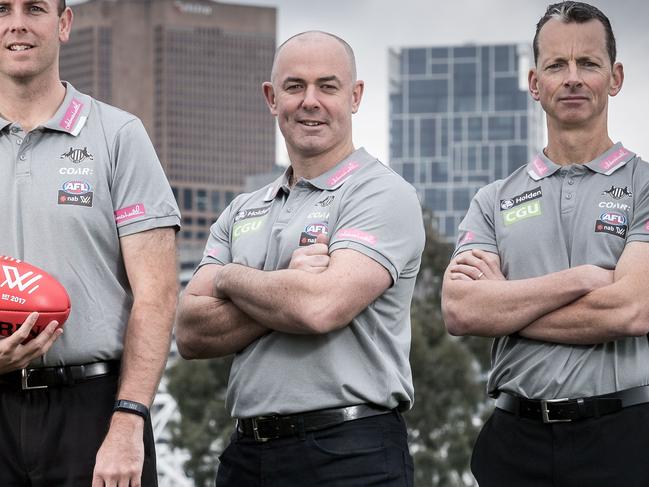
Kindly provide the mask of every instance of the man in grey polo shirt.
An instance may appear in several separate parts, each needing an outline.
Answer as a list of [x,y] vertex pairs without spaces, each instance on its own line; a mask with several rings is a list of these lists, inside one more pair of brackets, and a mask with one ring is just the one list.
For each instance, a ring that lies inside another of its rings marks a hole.
[[20,343],[34,317],[18,334],[0,341],[0,486],[157,486],[152,433],[148,410],[166,361],[176,297],[174,230],[179,227],[179,212],[159,162],[141,122],[132,115],[99,102],[60,81],[58,69],[60,43],[68,40],[73,14],[62,0],[14,0],[1,3],[0,21],[3,45],[0,51],[0,193],[2,197],[0,254],[16,257],[43,268],[63,284],[71,297],[71,313],[62,333],[51,323],[42,336],[25,345]]
[[265,486],[305,486],[412,485],[412,462],[408,451],[406,428],[399,412],[410,408],[414,397],[408,357],[410,342],[410,304],[424,242],[420,205],[413,188],[363,149],[354,150],[350,119],[360,105],[364,84],[356,78],[353,51],[342,39],[319,31],[295,35],[277,49],[270,81],[263,85],[265,98],[284,135],[291,164],[282,177],[261,190],[238,196],[213,225],[202,262],[180,301],[177,329],[178,348],[185,358],[205,358],[235,353],[227,394],[227,408],[238,421],[237,431],[222,456],[216,486]]
[[530,93],[547,114],[548,142],[545,150],[506,179],[488,185],[477,193],[461,226],[457,248],[444,278],[443,309],[447,327],[452,334],[495,337],[487,392],[497,400],[495,412],[486,423],[475,445],[471,468],[481,486],[649,486],[649,465],[645,458],[649,440],[649,294],[649,165],[619,143],[614,144],[607,134],[607,97],[618,95],[624,79],[622,65],[615,60],[615,41],[609,21],[597,8],[576,1],[551,5],[538,25],[534,41],[535,65],[529,76]]

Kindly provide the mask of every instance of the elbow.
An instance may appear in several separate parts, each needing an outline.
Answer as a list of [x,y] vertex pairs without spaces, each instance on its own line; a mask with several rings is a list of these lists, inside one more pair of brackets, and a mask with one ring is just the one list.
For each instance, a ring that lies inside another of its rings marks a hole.
[[186,326],[181,325],[177,322],[175,330],[175,339],[178,351],[182,358],[186,360],[190,360],[200,358],[200,354],[197,346],[198,342],[186,328]]
[[317,299],[312,301],[310,305],[302,306],[294,318],[298,325],[302,329],[308,334],[312,334],[316,335],[325,334],[348,325],[356,315],[340,306],[332,304]]
[[628,317],[623,318],[625,323],[627,323],[627,335],[635,337],[640,337],[649,334],[649,309],[645,309],[647,306],[641,303],[635,303],[626,307],[629,314]]
[[446,299],[443,296],[442,301],[442,316],[448,333],[453,336],[464,336],[472,334],[472,325],[474,321],[467,312],[465,307],[458,303],[452,300]]

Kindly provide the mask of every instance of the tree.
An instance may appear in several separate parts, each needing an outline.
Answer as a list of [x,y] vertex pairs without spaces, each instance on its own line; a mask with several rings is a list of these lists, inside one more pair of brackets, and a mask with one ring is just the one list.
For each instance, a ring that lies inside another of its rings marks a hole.
[[232,357],[224,359],[189,361],[179,360],[167,372],[168,390],[177,403],[181,418],[178,423],[172,423],[172,443],[175,447],[187,450],[190,454],[190,458],[185,465],[186,474],[193,479],[196,486],[201,487],[213,485],[218,465],[218,457],[233,430],[234,424],[225,407],[225,396]]
[[453,250],[452,246],[440,241],[433,230],[431,214],[425,213],[424,218],[426,229],[426,243],[412,307],[412,345],[410,358],[415,390],[415,406],[406,415],[410,433],[410,443],[415,463],[415,483],[417,487],[453,487],[471,485],[472,481],[468,467],[473,443],[478,431],[484,399],[483,367],[490,341],[482,339],[458,339],[447,334],[441,315],[441,291],[443,274]]

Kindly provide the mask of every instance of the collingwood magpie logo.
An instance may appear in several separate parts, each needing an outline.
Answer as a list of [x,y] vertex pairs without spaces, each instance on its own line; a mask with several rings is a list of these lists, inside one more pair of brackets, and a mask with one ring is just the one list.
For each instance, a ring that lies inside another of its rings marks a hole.
[[333,195],[331,195],[326,197],[322,200],[317,202],[316,205],[317,206],[322,207],[326,207],[332,204],[335,198],[335,196]]
[[628,190],[628,187],[621,188],[612,186],[609,190],[603,191],[602,195],[607,195],[617,200],[624,198],[632,197],[632,192]]
[[66,158],[70,159],[73,163],[77,164],[82,162],[87,159],[93,160],[94,159],[93,155],[88,152],[87,147],[85,147],[82,149],[75,149],[70,147],[69,151],[63,154],[59,157],[62,159]]

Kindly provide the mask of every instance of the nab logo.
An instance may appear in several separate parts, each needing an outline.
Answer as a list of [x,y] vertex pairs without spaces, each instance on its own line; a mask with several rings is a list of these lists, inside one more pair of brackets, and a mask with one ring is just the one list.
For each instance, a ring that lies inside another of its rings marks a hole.
[[600,221],[610,224],[619,226],[626,225],[627,219],[625,215],[621,213],[615,212],[605,212],[600,215]]
[[62,188],[66,193],[70,194],[81,195],[86,194],[92,190],[91,185],[84,181],[77,180],[75,181],[68,181],[63,184]]
[[42,278],[42,274],[35,274],[31,270],[22,275],[20,275],[17,268],[12,266],[4,265],[2,267],[5,278],[5,281],[0,284],[0,287],[5,287],[9,289],[13,289],[17,288],[21,292],[28,290],[28,294],[31,294],[39,288],[39,285],[35,283]]

